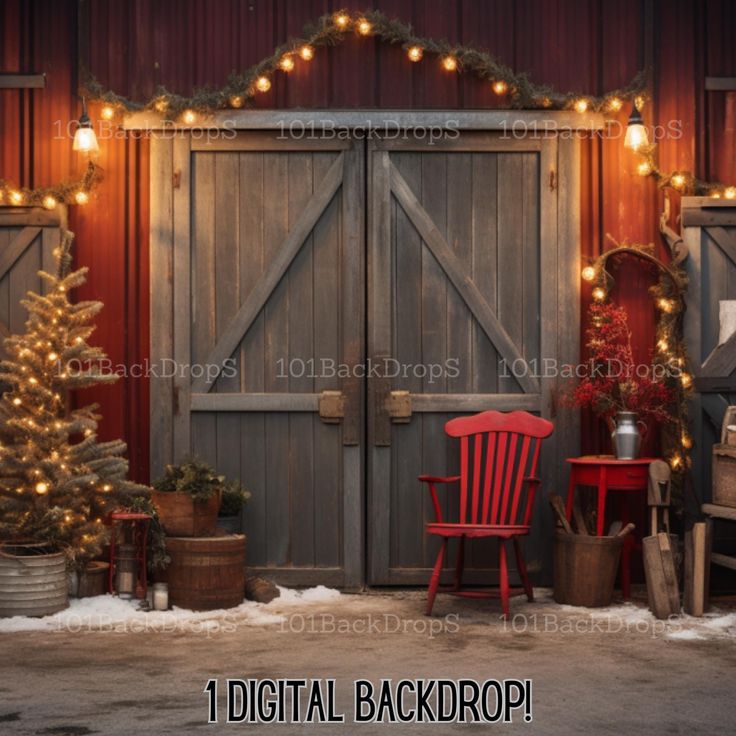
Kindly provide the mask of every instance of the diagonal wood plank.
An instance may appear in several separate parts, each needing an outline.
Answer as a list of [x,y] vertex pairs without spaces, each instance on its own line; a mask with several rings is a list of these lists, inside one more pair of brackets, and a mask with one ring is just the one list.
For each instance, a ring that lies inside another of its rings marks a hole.
[[717,346],[708,356],[702,365],[699,375],[699,377],[728,377],[736,368],[736,332],[728,338],[725,343]]
[[[523,365],[523,358],[516,345],[501,324],[472,279],[467,273],[434,223],[396,167],[391,162],[390,167],[391,188],[397,199],[437,261],[486,334],[510,368],[518,361]],[[522,389],[529,393],[539,393],[539,383],[525,372],[516,378]]]
[[37,227],[25,227],[10,243],[0,254],[0,280],[4,277],[24,252],[42,232],[41,228]]
[[736,265],[736,239],[723,227],[708,227],[705,229],[707,234],[733,264]]
[[[284,275],[324,210],[333,198],[343,179],[344,154],[340,153],[316,189],[302,212],[280,246],[276,256],[260,280],[247,297],[232,320],[224,331],[205,361],[207,365],[217,366],[221,369],[225,361],[230,357]],[[207,393],[216,380],[217,376],[207,376],[209,369],[205,374],[192,382],[192,393]]]
[[721,395],[709,394],[702,396],[701,400],[703,409],[706,415],[716,429],[720,432],[723,422],[723,418],[728,407],[728,401]]

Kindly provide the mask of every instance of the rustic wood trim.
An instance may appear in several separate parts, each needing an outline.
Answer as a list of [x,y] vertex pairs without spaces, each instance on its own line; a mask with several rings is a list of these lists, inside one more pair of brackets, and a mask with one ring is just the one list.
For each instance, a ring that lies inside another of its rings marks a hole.
[[504,131],[491,132],[487,131],[471,131],[461,135],[453,134],[453,137],[442,138],[430,144],[402,134],[396,138],[377,138],[376,143],[376,150],[399,151],[475,152],[492,152],[496,153],[513,152],[539,152],[545,142],[541,134],[536,137],[534,133],[518,138]]
[[721,394],[706,394],[700,396],[701,405],[704,412],[715,428],[720,431],[722,426],[724,414],[728,407],[728,402]]
[[702,509],[703,513],[716,518],[726,519],[736,521],[736,508],[722,506],[720,505],[706,503],[702,505]]
[[231,130],[224,134],[218,134],[210,137],[206,134],[200,137],[191,138],[191,150],[195,152],[250,151],[332,151],[345,151],[350,149],[352,142],[348,139],[324,139],[320,137],[313,138],[308,136],[306,131],[302,131],[302,135],[291,135],[280,130]]
[[581,114],[574,111],[461,110],[453,111],[421,110],[399,111],[369,109],[340,111],[328,110],[231,110],[218,112],[191,126],[173,124],[163,119],[161,115],[150,111],[133,113],[122,122],[125,129],[161,130],[214,129],[271,129],[304,131],[304,127],[334,131],[335,128],[386,129],[391,131],[403,128],[425,128],[429,126],[444,126],[464,130],[512,130],[514,125],[521,129],[548,132],[579,130],[602,130],[605,126],[605,117],[599,113],[590,112]]
[[460,394],[417,394],[411,393],[411,412],[427,413],[436,412],[476,412],[489,410],[504,411],[522,410],[529,411],[540,411],[542,403],[540,393],[477,394],[464,393]]
[[705,76],[705,87],[706,91],[736,91],[736,77],[727,77]]
[[[334,162],[279,248],[279,252],[240,308],[237,314],[223,332],[214,348],[207,357],[205,364],[222,367],[223,363],[233,352],[265,304],[270,295],[285,273],[326,207],[333,198],[343,179],[344,154],[341,154]],[[209,391],[216,379],[206,374],[192,382],[191,392],[198,393]]]
[[723,227],[717,226],[711,226],[706,228],[706,234],[719,248],[734,265],[736,265],[736,239],[727,232]]
[[[391,188],[405,212],[417,229],[423,240],[455,288],[502,357],[511,366],[517,361],[523,361],[523,357],[515,344],[497,318],[471,278],[467,275],[450,247],[445,240],[428,214],[394,165],[389,163]],[[539,392],[538,382],[526,373],[515,378],[525,392]]]
[[736,368],[736,332],[724,343],[715,347],[703,363],[700,372],[699,378],[716,378],[729,376]]
[[[173,144],[171,140],[153,139],[150,148],[150,189],[151,193],[150,210],[150,354],[152,365],[163,365],[162,361],[173,356],[173,231]],[[156,477],[163,472],[165,465],[173,461],[173,383],[171,378],[153,375],[150,380],[150,457],[151,477]]]
[[[190,212],[191,190],[191,157],[189,136],[180,136],[173,141],[173,175],[176,179],[176,185],[173,189],[173,327],[173,357],[177,366],[187,366],[191,361],[191,218]],[[191,421],[189,409],[190,380],[185,371],[177,370],[172,382],[174,402],[172,424],[174,461],[178,462],[191,452]]]
[[710,197],[683,197],[681,215],[683,228],[693,227],[728,226],[736,225],[736,201],[723,199],[714,199]]
[[10,243],[7,248],[0,253],[0,280],[4,277],[30,245],[41,235],[42,231],[41,227],[25,227]]
[[701,393],[721,393],[725,394],[732,393],[736,393],[736,376],[702,377],[695,376],[694,381],[694,387],[696,392]]
[[41,89],[46,87],[46,78],[44,74],[0,73],[0,89]]
[[195,412],[317,412],[319,408],[319,401],[321,394],[317,393],[190,393],[190,411]]
[[60,207],[53,210],[36,207],[22,207],[0,206],[0,226],[4,227],[47,226],[63,226],[65,219]]

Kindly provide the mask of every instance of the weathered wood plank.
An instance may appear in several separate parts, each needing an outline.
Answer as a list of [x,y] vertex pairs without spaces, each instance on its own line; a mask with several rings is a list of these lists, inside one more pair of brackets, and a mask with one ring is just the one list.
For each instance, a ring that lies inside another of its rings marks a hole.
[[[343,156],[341,155],[332,166],[292,228],[279,245],[277,255],[270,263],[266,272],[244,302],[236,315],[220,336],[216,345],[205,361],[209,365],[220,366],[232,354],[246,332],[283,276],[322,212],[334,195],[342,180],[343,170]],[[192,392],[200,392],[211,387],[213,381],[204,376],[192,382]]]
[[[510,365],[523,359],[517,347],[479,292],[472,279],[464,273],[457,260],[431,218],[423,208],[398,171],[392,166],[390,170],[392,188],[402,206],[412,220],[439,263],[482,327],[502,355]],[[525,391],[534,392],[538,390],[537,381],[528,375],[519,377],[519,382]]]
[[[173,237],[173,209],[172,194],[173,154],[172,141],[154,137],[150,145],[150,184],[152,194],[150,208],[150,350],[152,365],[159,365],[173,354],[173,285],[172,281]],[[150,455],[151,477],[155,478],[162,473],[165,465],[172,462],[173,418],[173,389],[170,377],[152,376],[150,380]]]
[[267,130],[259,131],[250,130],[246,131],[232,131],[229,137],[218,135],[209,137],[205,136],[192,140],[192,151],[219,152],[233,151],[237,152],[256,151],[272,152],[281,150],[291,152],[314,151],[335,151],[348,150],[350,146],[350,140],[341,139],[336,136],[332,138],[312,137],[306,134],[301,137],[290,136],[288,132],[279,130]]
[[736,266],[736,240],[723,226],[711,226],[706,228],[705,232],[720,249],[729,260],[731,264]]
[[58,207],[53,210],[49,210],[39,207],[14,207],[0,206],[0,227],[20,227],[35,226],[44,227],[48,226],[55,227],[65,226],[65,212],[63,207]]
[[412,411],[420,413],[443,412],[477,412],[489,410],[506,411],[522,410],[533,412],[539,411],[541,407],[541,397],[540,393],[532,394],[508,393],[445,393],[441,394],[411,394]]
[[710,354],[703,363],[699,373],[699,377],[710,378],[728,377],[736,368],[736,332],[724,343],[717,346]]
[[22,229],[8,244],[0,253],[0,279],[4,277],[18,260],[42,233],[41,227],[31,227],[29,226]]

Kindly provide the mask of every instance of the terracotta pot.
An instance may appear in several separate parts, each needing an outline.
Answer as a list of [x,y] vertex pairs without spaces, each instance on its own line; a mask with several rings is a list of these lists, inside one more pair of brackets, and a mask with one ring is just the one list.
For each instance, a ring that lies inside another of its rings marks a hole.
[[219,491],[205,501],[194,501],[187,492],[170,492],[154,491],[152,495],[153,502],[158,512],[161,523],[167,535],[183,537],[203,537],[212,536],[216,533],[218,511],[220,504],[221,495]]

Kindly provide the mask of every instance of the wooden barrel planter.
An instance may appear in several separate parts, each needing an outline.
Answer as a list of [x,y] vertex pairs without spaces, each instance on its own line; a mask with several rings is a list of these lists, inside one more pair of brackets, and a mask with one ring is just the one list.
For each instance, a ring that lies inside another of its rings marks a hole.
[[230,608],[238,605],[244,600],[245,578],[245,535],[225,535],[216,537],[191,538],[166,536],[166,549],[172,561],[159,577],[168,584],[169,600],[172,605],[196,611]]
[[573,534],[557,531],[554,546],[554,598],[557,603],[576,606],[595,607],[602,607],[610,605],[612,599],[615,580],[624,539],[619,537],[598,537]]
[[107,591],[107,587],[110,563],[99,561],[92,561],[88,563],[83,571],[79,573],[78,593],[77,594],[79,598],[99,596],[104,595]]
[[0,549],[0,617],[27,616],[40,617],[55,613],[68,607],[68,585],[65,556],[61,553],[49,553],[42,545],[22,544],[1,544]]
[[216,533],[217,519],[221,497],[221,493],[215,493],[208,499],[204,501],[194,501],[188,492],[174,492],[154,491],[152,495],[153,502],[158,512],[161,523],[167,535],[186,537],[195,537],[212,536]]

